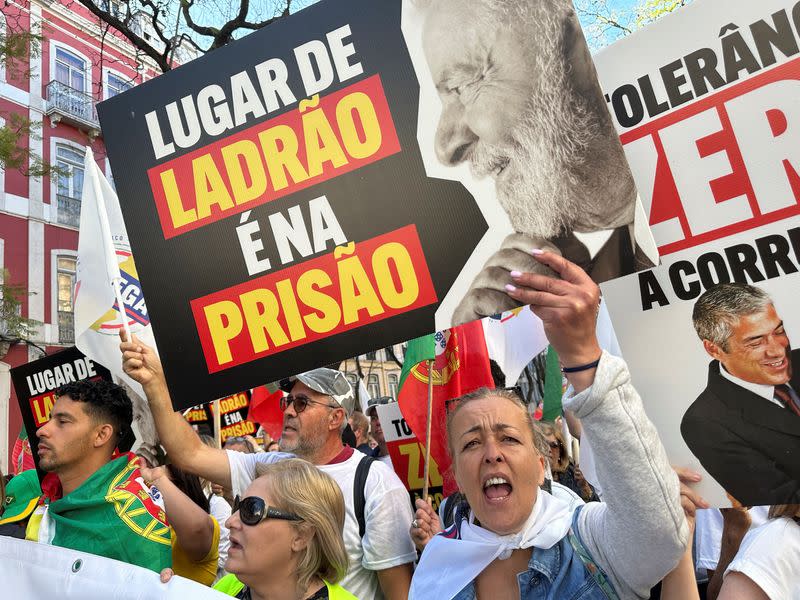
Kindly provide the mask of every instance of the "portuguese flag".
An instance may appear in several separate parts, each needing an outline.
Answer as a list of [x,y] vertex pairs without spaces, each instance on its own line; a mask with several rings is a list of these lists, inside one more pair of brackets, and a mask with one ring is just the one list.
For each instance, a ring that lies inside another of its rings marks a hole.
[[39,539],[54,545],[104,556],[159,572],[164,568],[171,566],[171,545],[169,528],[158,489],[146,487],[137,464],[138,458],[129,452],[114,459],[99,469],[77,489],[64,497],[60,497],[60,485],[56,474],[47,474],[41,486],[49,503],[46,514],[50,531],[47,539]]
[[[446,401],[484,386],[494,388],[486,345],[481,321],[473,322],[409,341],[400,380],[398,400],[404,419],[424,445],[426,430],[428,386],[429,377],[433,379],[433,394],[431,454],[444,478],[444,492],[446,496],[457,488],[449,470],[451,462],[447,448],[446,433]],[[430,369],[427,362],[430,358],[434,361]]]

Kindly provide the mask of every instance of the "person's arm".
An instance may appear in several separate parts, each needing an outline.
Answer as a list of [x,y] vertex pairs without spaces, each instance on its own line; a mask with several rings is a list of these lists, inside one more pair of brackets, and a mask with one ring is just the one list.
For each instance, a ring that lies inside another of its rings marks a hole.
[[511,273],[516,285],[508,293],[523,304],[531,304],[531,310],[542,319],[546,335],[566,368],[588,365],[600,357],[598,366],[566,374],[572,388],[565,396],[563,406],[581,420],[585,435],[591,437],[599,483],[603,486],[604,503],[591,503],[583,507],[579,516],[578,532],[590,553],[607,574],[621,597],[647,597],[651,587],[676,566],[688,543],[688,527],[681,507],[678,480],[671,468],[655,427],[647,418],[624,361],[600,350],[595,331],[600,296],[598,287],[577,265],[550,253],[536,253],[536,258],[557,273],[561,280],[530,274]]
[[572,411],[566,410],[564,412],[564,417],[569,431],[572,436],[577,439],[580,440],[582,433],[582,428],[580,419],[578,419]]
[[173,528],[181,546],[189,559],[195,562],[200,561],[207,556],[214,541],[214,525],[213,518],[195,503],[170,480],[165,467],[149,468],[141,465],[141,473],[147,483],[156,487],[161,494],[164,501],[165,511],[170,524]]
[[408,563],[376,571],[379,581],[380,586],[383,592],[384,596],[387,600],[407,600],[409,593],[412,576],[413,574],[412,563]]
[[120,346],[123,358],[123,371],[133,379],[142,385],[150,407],[159,437],[172,462],[182,469],[227,488],[231,488],[231,471],[225,450],[210,447],[205,445],[180,413],[173,410],[172,403],[159,358],[152,349],[133,336],[133,342],[124,341],[124,331],[119,334],[123,340]]
[[717,600],[770,600],[769,596],[748,576],[739,572],[731,572],[726,575]]
[[722,588],[724,574],[728,567],[735,557],[740,547],[741,543],[748,531],[752,522],[748,510],[740,505],[734,508],[721,509],[723,520],[723,527],[720,548],[720,554],[716,569],[710,576],[707,591],[707,600],[717,600]]
[[693,535],[695,528],[697,508],[707,508],[707,503],[688,486],[689,482],[699,482],[699,474],[693,472],[686,469],[676,469],[681,483],[681,501],[690,531],[689,536],[689,542],[686,550],[675,568],[666,575],[662,581],[660,600],[701,600],[696,580],[692,549]]

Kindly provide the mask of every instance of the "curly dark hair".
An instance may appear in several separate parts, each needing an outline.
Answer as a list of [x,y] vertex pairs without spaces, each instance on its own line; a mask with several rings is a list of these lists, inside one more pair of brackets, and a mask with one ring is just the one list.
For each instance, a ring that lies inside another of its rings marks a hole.
[[111,424],[120,440],[130,430],[133,419],[133,410],[132,403],[125,390],[120,386],[104,380],[84,380],[63,385],[56,392],[56,397],[67,396],[76,402],[84,403],[87,414],[97,422],[106,422]]

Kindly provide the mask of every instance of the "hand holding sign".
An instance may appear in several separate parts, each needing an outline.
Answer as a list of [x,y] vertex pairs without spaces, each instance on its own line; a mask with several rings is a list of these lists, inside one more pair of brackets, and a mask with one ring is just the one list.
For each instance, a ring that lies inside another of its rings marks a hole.
[[[557,279],[533,273],[510,272],[514,283],[506,286],[508,295],[524,304],[530,304],[533,312],[542,320],[546,336],[558,354],[564,367],[583,366],[595,362],[602,353],[596,335],[596,324],[600,298],[600,289],[585,272],[574,263],[556,254],[537,249],[531,253],[537,261],[555,271],[561,278]],[[570,375],[570,381],[578,392],[592,384],[593,370],[588,369]]]
[[166,382],[159,357],[151,348],[143,343],[133,334],[132,341],[128,341],[124,331],[120,331],[120,350],[123,356],[123,372],[142,385],[147,393],[148,387],[163,386],[166,390]]
[[441,524],[437,514],[433,509],[429,496],[427,500],[419,499],[415,501],[416,510],[415,517],[410,529],[410,533],[413,541],[418,550],[422,551],[429,541],[442,530]]

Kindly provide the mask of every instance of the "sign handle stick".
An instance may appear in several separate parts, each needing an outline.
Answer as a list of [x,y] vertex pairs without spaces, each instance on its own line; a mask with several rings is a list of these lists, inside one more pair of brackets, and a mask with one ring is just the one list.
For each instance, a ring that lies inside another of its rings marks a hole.
[[427,409],[426,435],[425,448],[424,475],[424,481],[422,497],[425,502],[428,496],[429,480],[429,469],[430,459],[432,416],[433,384],[433,378],[432,374],[433,364],[434,360],[427,360],[428,372],[428,386]]
[[122,326],[125,332],[127,341],[132,341],[132,337],[128,321],[126,317],[125,308],[122,298],[120,289],[121,289],[120,283],[122,282],[122,278],[118,276],[113,278],[111,284],[114,289],[118,308],[118,312]]
[[214,424],[214,430],[216,447],[221,449],[221,427],[220,404],[220,400],[218,399],[213,402]]
[[98,168],[94,160],[91,148],[87,146],[86,151],[87,158],[90,162],[91,168],[89,175],[92,185],[102,236],[107,274],[111,285],[114,290],[117,303],[117,308],[122,326],[126,334],[126,340],[133,341],[125,312],[125,306],[122,300],[120,286],[122,280],[116,256],[116,250],[113,244],[111,232],[104,195],[100,185],[99,176],[97,172]]

